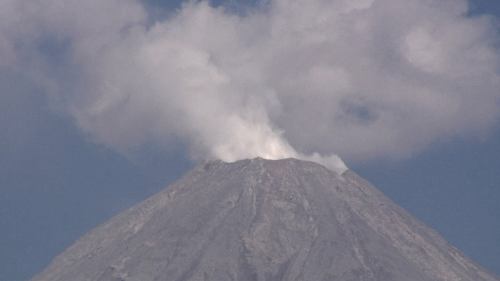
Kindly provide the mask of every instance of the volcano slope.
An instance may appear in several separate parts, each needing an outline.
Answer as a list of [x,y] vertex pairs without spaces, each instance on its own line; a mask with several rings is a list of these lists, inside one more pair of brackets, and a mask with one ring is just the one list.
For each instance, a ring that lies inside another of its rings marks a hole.
[[318,164],[294,159],[268,160],[258,158],[230,163],[217,161],[200,164],[171,186],[134,207],[118,215],[90,232],[53,260],[47,268],[32,280],[39,281],[71,281],[90,280],[139,281],[159,280],[174,281],[251,281],[291,280],[304,281],[365,281],[499,281],[465,257],[436,233],[403,210],[367,182],[350,170],[340,175]]

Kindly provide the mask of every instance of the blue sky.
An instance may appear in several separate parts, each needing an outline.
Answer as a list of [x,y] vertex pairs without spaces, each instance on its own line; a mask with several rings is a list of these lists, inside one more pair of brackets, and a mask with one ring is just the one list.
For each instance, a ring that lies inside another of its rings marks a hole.
[[[190,149],[186,143],[177,139],[169,142],[169,149],[162,149],[161,144],[153,143],[135,148],[134,152],[128,154],[118,153],[114,147],[104,144],[77,125],[76,118],[63,113],[36,83],[27,83],[26,74],[11,71],[0,67],[0,83],[2,91],[0,95],[0,217],[0,280],[25,280],[46,266],[53,256],[60,252],[88,230],[120,211],[155,193],[180,176],[193,165],[188,156]],[[496,118],[490,129],[476,138],[465,136],[437,136],[425,148],[409,152],[403,157],[381,157],[363,161],[351,152],[354,165],[348,162],[351,168],[372,182],[390,197],[417,217],[434,228],[453,244],[486,268],[500,275],[500,159],[500,124]],[[496,1],[472,0],[472,15],[489,14],[500,17],[500,4]],[[178,2],[155,0],[148,4],[158,18],[165,17],[173,7],[178,7]],[[66,63],[60,53],[50,53],[60,47],[60,40],[53,44],[49,41],[47,58],[54,66],[51,70],[56,71]]]

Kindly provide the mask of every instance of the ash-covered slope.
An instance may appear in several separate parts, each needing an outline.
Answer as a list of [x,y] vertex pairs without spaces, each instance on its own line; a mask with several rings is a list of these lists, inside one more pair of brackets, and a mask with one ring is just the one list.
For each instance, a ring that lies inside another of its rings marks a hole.
[[178,182],[156,195],[117,216],[90,232],[54,260],[46,270],[33,279],[38,281],[119,280],[147,281],[152,280],[180,281],[187,280],[240,281],[283,280],[320,281],[324,280],[355,281],[371,280],[390,281],[491,281],[498,280],[489,275],[451,246],[437,234],[397,206],[368,183],[349,170],[341,176],[315,163],[289,159],[272,161],[259,159],[231,163],[211,162],[197,167]]

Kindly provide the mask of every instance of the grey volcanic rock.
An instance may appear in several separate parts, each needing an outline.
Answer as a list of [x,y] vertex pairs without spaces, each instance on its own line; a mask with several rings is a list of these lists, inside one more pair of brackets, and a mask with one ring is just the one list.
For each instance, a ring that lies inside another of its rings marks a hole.
[[167,189],[115,217],[87,234],[55,259],[45,271],[33,278],[37,281],[124,280],[145,281],[153,280],[180,281],[223,281],[278,280],[321,281],[325,280],[352,281],[374,280],[387,281],[493,281],[498,280],[473,263],[434,232],[392,202],[368,183],[351,171],[339,175],[315,163],[289,159],[272,161],[254,158],[229,164],[218,161],[200,165]]

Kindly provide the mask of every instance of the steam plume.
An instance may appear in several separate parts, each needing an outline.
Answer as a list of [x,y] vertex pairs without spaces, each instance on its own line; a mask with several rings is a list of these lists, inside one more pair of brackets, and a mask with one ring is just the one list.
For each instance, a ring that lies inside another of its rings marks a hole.
[[418,0],[272,0],[241,13],[233,12],[201,2],[188,2],[166,20],[152,20],[141,3],[133,0],[92,0],[88,1],[38,0],[26,1],[5,0],[0,8],[0,67],[13,71],[26,71],[46,89],[59,106],[74,117],[78,125],[96,141],[123,151],[135,146],[154,142],[168,146],[171,141],[180,140],[190,145],[193,157],[213,157],[228,161],[259,156],[270,159],[295,157],[321,161],[341,173],[346,168],[335,152],[352,161],[363,161],[379,157],[403,157],[424,148],[438,139],[483,133],[493,126],[498,118],[499,60],[495,27],[490,17],[467,17],[468,9],[466,0],[422,1]]

